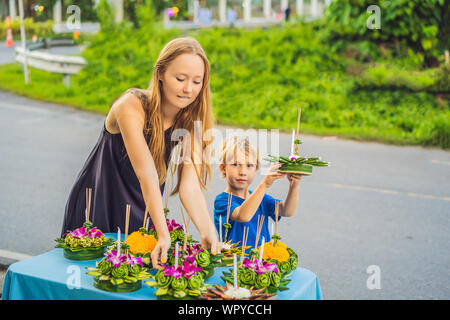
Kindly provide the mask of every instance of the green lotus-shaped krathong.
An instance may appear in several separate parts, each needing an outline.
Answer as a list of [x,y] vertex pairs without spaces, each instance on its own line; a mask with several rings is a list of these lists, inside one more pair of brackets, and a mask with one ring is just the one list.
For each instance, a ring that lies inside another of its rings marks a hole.
[[90,271],[87,274],[94,276],[94,286],[99,289],[107,291],[118,292],[130,292],[138,290],[142,287],[142,280],[150,278],[151,276],[143,265],[141,257],[134,257],[128,254],[120,254],[114,250],[109,251],[111,252],[106,253],[104,258],[100,261],[96,262],[96,268],[86,267],[86,269]]
[[195,266],[195,263],[191,263],[186,259],[176,269],[175,266],[169,266],[163,265],[163,268],[157,271],[156,275],[152,276],[152,281],[146,281],[145,283],[151,287],[156,287],[157,289],[154,294],[159,297],[165,299],[193,299],[199,296],[207,289],[207,285],[204,283],[205,279],[204,277],[203,268]]
[[320,157],[314,157],[308,158],[304,157],[300,157],[297,155],[292,155],[289,157],[268,155],[269,158],[264,158],[264,160],[271,162],[278,162],[283,165],[278,169],[278,172],[299,174],[306,175],[312,175],[312,167],[315,166],[323,167],[324,166],[330,166],[330,162],[326,162],[322,161]]
[[88,221],[83,224],[83,226],[72,231],[69,231],[60,238],[54,239],[57,243],[56,248],[62,248],[63,250],[64,257],[71,260],[90,260],[97,259],[103,256],[107,247],[111,245],[115,240],[112,238],[106,238],[99,228],[92,227],[92,222]]

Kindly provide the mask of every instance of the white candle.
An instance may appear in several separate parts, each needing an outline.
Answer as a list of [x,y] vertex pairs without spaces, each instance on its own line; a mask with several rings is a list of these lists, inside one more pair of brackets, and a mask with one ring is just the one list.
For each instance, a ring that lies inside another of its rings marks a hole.
[[121,234],[120,229],[118,226],[117,241],[117,253],[118,257],[120,255],[121,243]]
[[219,219],[219,240],[221,244],[222,242],[222,217],[220,214]]
[[293,155],[294,154],[294,150],[295,136],[295,131],[293,128],[292,133],[292,137],[291,150],[290,155]]
[[264,244],[265,240],[263,236],[262,239],[262,243],[260,249],[260,253],[259,262],[262,262],[263,252],[264,248]]
[[236,254],[233,254],[233,259],[234,275],[234,289],[237,289],[238,285],[237,274],[238,270],[237,272],[237,259]]
[[175,269],[179,268],[178,267],[178,253],[179,249],[178,246],[178,242],[176,242],[175,247]]
[[[274,232],[274,222],[271,222],[271,235],[273,238]],[[272,245],[273,243],[273,239],[271,239]]]

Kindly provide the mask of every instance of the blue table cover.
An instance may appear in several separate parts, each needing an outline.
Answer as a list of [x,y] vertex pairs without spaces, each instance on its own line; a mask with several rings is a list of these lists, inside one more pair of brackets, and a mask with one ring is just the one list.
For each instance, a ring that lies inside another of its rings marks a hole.
[[[143,282],[141,289],[130,293],[113,293],[98,289],[93,286],[93,276],[87,275],[85,267],[95,267],[95,262],[102,259],[83,261],[72,261],[63,257],[63,249],[55,249],[45,253],[13,264],[8,269],[4,282],[2,300],[111,300],[158,299],[154,294],[156,288],[151,288]],[[289,289],[278,293],[275,299],[288,300],[323,300],[318,277],[312,272],[299,266],[289,277],[291,281],[288,285]],[[230,267],[215,268],[214,275],[207,280],[207,284],[225,284],[221,277],[223,271],[228,271]],[[106,234],[106,236],[117,238],[115,234]]]

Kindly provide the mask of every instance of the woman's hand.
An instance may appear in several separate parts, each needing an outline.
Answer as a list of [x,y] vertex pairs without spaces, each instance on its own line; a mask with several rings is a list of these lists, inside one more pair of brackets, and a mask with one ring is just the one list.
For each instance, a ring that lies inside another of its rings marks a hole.
[[208,234],[202,235],[201,236],[201,243],[203,247],[207,249],[211,249],[212,254],[215,255],[218,253],[221,253],[221,245],[218,240],[217,234],[216,234],[215,230],[211,230]]
[[162,268],[161,263],[166,263],[167,259],[167,253],[171,245],[171,241],[170,236],[168,237],[162,237],[158,236],[158,241],[154,249],[151,254],[151,259],[153,267],[154,268],[158,269]]

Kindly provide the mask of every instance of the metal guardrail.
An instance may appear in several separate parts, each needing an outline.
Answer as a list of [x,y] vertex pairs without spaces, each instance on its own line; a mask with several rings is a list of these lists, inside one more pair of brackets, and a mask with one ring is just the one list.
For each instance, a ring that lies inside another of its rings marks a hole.
[[19,46],[15,48],[15,60],[22,64],[27,63],[27,65],[43,70],[54,73],[59,73],[63,75],[63,82],[66,87],[70,87],[70,76],[78,73],[87,63],[83,57],[51,54],[46,52],[39,51],[39,49],[47,49],[53,47],[75,45],[74,41],[61,39],[59,40],[44,39],[43,41],[29,44],[24,52],[23,48]]

